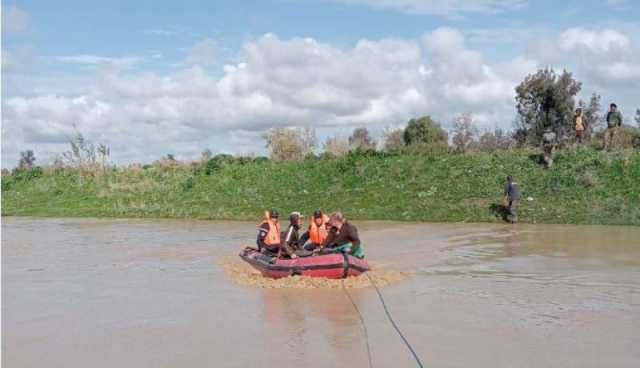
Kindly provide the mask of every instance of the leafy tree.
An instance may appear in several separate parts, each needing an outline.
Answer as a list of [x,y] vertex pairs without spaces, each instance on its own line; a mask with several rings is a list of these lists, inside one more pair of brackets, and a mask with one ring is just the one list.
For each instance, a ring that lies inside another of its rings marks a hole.
[[271,129],[264,133],[263,137],[266,142],[266,146],[270,151],[271,158],[275,160],[301,160],[314,152],[316,145],[316,137],[314,129],[308,127],[303,129],[299,128],[290,128],[278,127]]
[[474,138],[478,135],[478,131],[474,124],[471,114],[465,113],[456,118],[453,123],[453,134],[452,143],[456,150],[463,153],[467,151],[474,142]]
[[441,128],[440,124],[436,122],[429,116],[425,116],[417,119],[410,119],[403,134],[404,141],[406,145],[441,143],[446,143],[448,138],[447,133]]
[[405,146],[404,138],[403,137],[404,133],[404,129],[395,129],[390,127],[386,127],[383,133],[383,147],[384,151],[390,152],[397,151],[401,149]]
[[363,127],[355,128],[352,134],[348,139],[348,142],[351,149],[370,150],[375,150],[376,146],[375,142],[371,137],[368,130]]
[[541,140],[542,134],[546,128],[552,128],[560,139],[564,139],[572,129],[575,103],[574,98],[581,89],[581,83],[574,79],[571,73],[565,70],[558,76],[552,68],[540,69],[537,73],[528,75],[515,89],[516,93],[517,111],[526,133],[526,137],[529,143],[538,144]]
[[23,170],[31,170],[36,160],[35,153],[31,150],[26,150],[28,151],[24,151],[20,152],[20,159],[18,165],[18,169]]
[[639,127],[640,127],[640,108],[636,110],[636,113],[635,120]]
[[172,161],[176,161],[174,154],[167,154],[164,159],[164,160],[174,162]]
[[323,148],[325,153],[335,157],[340,157],[345,155],[349,152],[350,148],[349,142],[347,139],[336,136],[332,137],[328,137],[323,145]]

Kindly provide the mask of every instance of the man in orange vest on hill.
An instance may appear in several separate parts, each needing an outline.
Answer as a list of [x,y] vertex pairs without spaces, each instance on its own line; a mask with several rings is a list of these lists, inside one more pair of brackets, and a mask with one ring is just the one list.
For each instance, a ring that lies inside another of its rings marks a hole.
[[[329,217],[320,210],[316,210],[313,214],[312,219],[309,226],[308,231],[303,234],[300,239],[300,244],[304,244],[304,250],[313,250],[321,246],[328,235],[327,225],[329,221]],[[309,243],[305,244],[308,239]]]

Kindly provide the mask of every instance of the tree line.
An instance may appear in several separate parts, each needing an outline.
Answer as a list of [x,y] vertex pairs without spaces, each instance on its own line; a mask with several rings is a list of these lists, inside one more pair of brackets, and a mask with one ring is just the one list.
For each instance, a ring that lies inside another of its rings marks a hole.
[[[508,131],[500,128],[480,133],[471,113],[465,113],[454,118],[450,133],[443,129],[441,124],[429,115],[409,120],[403,128],[386,128],[378,142],[366,127],[356,127],[348,137],[334,136],[327,138],[322,145],[323,156],[339,157],[353,151],[415,152],[425,150],[443,152],[452,151],[462,153],[475,151],[488,152],[528,146],[538,146],[545,130],[550,129],[555,132],[560,143],[570,143],[573,137],[575,108],[580,107],[583,112],[586,142],[601,137],[604,126],[604,116],[600,95],[593,93],[588,102],[580,100],[576,102],[576,96],[582,89],[582,83],[576,80],[570,72],[557,73],[551,68],[545,68],[527,76],[515,89],[516,115],[513,129]],[[275,127],[262,134],[272,160],[300,160],[316,154],[318,147],[316,133],[313,128],[285,127]],[[57,156],[53,167],[71,167],[87,173],[105,171],[110,154],[110,148],[104,144],[94,145],[79,134],[70,141],[70,149]],[[622,132],[621,145],[640,149],[640,129],[625,124]],[[36,159],[33,150],[22,151],[16,170],[27,171],[34,168]],[[177,162],[173,154],[168,154],[154,164],[172,165]],[[202,162],[212,158],[211,150],[204,150],[202,156]],[[640,107],[636,112],[634,119],[640,128]],[[3,174],[9,173],[3,169]]]

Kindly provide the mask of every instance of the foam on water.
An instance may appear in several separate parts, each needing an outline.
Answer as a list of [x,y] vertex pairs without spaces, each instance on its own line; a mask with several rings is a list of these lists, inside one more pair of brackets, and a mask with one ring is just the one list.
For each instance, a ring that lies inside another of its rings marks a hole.
[[[304,276],[294,276],[278,279],[274,279],[263,277],[260,272],[252,268],[251,266],[240,260],[230,256],[224,256],[217,261],[218,265],[223,268],[227,277],[235,283],[239,285],[258,288],[294,288],[305,289],[324,288],[329,289],[342,287],[342,280],[338,279],[315,278]],[[399,282],[409,277],[409,273],[372,266],[372,270],[368,272],[369,277],[375,282],[376,286],[381,287]],[[361,288],[372,287],[371,281],[364,275],[356,277],[349,277],[343,280],[345,288]]]

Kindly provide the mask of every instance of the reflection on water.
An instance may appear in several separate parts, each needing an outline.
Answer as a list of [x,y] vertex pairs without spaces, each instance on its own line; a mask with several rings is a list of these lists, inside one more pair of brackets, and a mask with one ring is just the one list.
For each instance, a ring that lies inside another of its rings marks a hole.
[[[274,366],[290,367],[367,366],[367,358],[360,321],[339,281],[298,279],[265,280],[236,257],[239,250],[255,239],[253,223],[156,220],[119,220],[3,218],[2,231],[2,364],[8,367],[52,366],[77,367],[129,366],[148,367],[217,366],[221,367]],[[382,285],[390,311],[427,366],[470,367],[634,367],[639,365],[640,321],[640,228],[634,227],[527,225],[366,223],[358,223],[377,284]],[[363,277],[346,280],[347,289],[364,316],[369,334],[374,367],[411,366],[415,363],[387,320],[374,292]]]

